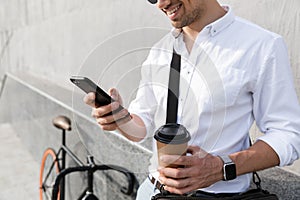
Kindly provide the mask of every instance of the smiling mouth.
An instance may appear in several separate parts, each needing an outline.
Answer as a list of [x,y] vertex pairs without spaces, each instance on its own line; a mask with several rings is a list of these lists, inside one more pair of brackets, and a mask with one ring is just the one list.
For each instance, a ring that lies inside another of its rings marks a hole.
[[175,7],[171,10],[165,10],[165,11],[168,16],[172,16],[173,15],[178,11],[181,6],[181,4],[179,4],[179,5]]

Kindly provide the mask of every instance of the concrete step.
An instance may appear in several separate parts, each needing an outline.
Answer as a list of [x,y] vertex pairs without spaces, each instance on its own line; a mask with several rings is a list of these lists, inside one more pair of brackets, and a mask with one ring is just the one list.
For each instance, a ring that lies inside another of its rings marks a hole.
[[0,171],[0,200],[12,200],[10,199],[19,200],[34,200],[38,199],[39,195],[38,191],[39,185],[39,163],[37,163],[27,149],[22,143],[20,139],[16,133],[13,129],[10,124],[0,124],[0,150],[1,154]]

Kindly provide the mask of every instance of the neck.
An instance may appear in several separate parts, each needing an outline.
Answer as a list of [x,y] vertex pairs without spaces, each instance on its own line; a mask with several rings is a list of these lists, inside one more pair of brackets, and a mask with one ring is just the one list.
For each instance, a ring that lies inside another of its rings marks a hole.
[[226,12],[217,2],[213,1],[208,1],[211,3],[207,3],[206,8],[203,12],[203,15],[196,21],[189,25],[182,28],[184,35],[184,40],[186,44],[189,51],[191,50],[191,46],[193,46],[193,44],[199,33],[204,27],[213,22],[224,16],[226,13]]

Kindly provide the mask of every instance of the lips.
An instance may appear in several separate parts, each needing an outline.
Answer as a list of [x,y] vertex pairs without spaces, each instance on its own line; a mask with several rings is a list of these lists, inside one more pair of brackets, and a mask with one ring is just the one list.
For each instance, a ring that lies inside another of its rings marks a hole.
[[170,19],[174,19],[176,17],[177,11],[181,8],[182,4],[180,4],[175,6],[174,6],[168,9],[166,9],[164,10],[166,14],[167,14]]

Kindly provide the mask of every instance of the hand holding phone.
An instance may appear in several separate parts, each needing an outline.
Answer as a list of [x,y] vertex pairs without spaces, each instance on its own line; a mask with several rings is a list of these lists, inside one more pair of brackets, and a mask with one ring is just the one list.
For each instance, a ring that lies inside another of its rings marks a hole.
[[[98,106],[104,106],[116,101],[112,98],[103,90],[92,81],[89,78],[81,76],[72,76],[70,79],[72,83],[79,87],[82,90],[86,93],[94,92],[95,94],[95,105]],[[115,110],[103,116],[113,115],[111,114],[116,113],[124,109],[121,105]]]

